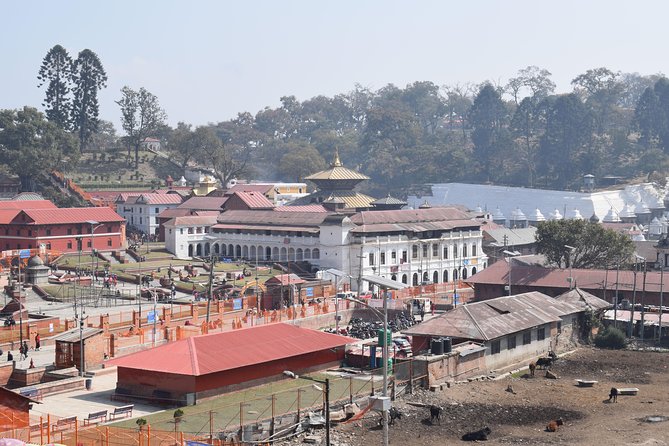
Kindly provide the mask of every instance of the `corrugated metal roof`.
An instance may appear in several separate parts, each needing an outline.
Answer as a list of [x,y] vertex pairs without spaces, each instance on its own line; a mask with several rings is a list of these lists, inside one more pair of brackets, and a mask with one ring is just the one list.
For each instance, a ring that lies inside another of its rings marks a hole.
[[319,226],[329,214],[318,212],[278,212],[275,210],[229,210],[219,215],[218,222],[222,224],[237,224],[260,225],[267,225],[274,226],[277,231],[282,225],[289,226]]
[[190,209],[182,209],[178,207],[176,208],[168,208],[159,213],[156,217],[162,219],[167,218],[171,218],[184,216],[193,215],[193,211]]
[[16,209],[0,209],[0,224],[10,224],[14,219],[21,211],[22,210]]
[[15,201],[11,200],[5,201],[0,201],[0,210],[12,210],[35,209],[54,209],[58,207],[51,201],[42,199],[43,200],[19,200]]
[[112,365],[134,369],[192,376],[198,376],[255,365],[260,366],[265,363],[342,346],[357,341],[347,337],[302,328],[288,324],[278,323],[225,332],[194,337],[108,361]]
[[409,287],[409,285],[405,284],[385,278],[380,276],[368,275],[363,275],[362,280],[373,284],[378,285],[383,288],[394,290],[403,289]]
[[319,204],[314,204],[312,205],[286,206],[280,206],[273,209],[278,212],[329,212],[326,208]]
[[228,197],[217,197],[209,196],[199,197],[195,196],[188,199],[176,207],[182,209],[207,210],[222,210],[223,204],[227,201]]
[[287,226],[265,225],[254,225],[232,224],[220,224],[220,223],[213,226],[214,229],[224,230],[228,229],[237,230],[243,230],[282,231],[299,232],[316,233],[320,232],[318,228],[301,226]]
[[489,239],[498,244],[503,245],[505,244],[510,247],[514,246],[527,245],[532,244],[536,242],[535,236],[537,228],[533,227],[528,227],[526,228],[519,228],[511,229],[505,228],[491,229],[485,230],[484,238]]
[[306,281],[302,279],[294,273],[286,274],[277,275],[269,279],[264,283],[267,285],[284,285],[282,286],[291,285],[305,283]]
[[480,223],[470,219],[466,220],[451,220],[423,222],[392,223],[376,224],[367,224],[356,227],[350,232],[359,233],[394,232],[401,232],[406,231],[415,232],[438,231],[458,229],[471,229],[478,230]]
[[102,329],[91,327],[84,327],[82,334],[78,328],[73,329],[63,333],[53,338],[55,341],[74,342],[78,342],[81,338],[86,339],[97,335],[104,332]]
[[172,219],[166,222],[165,226],[183,226],[206,225],[214,225],[217,220],[217,215],[211,216],[194,216],[191,215],[187,216],[179,216]]
[[[629,270],[576,269],[555,269],[537,266],[518,265],[514,260],[511,270],[512,285],[516,285],[551,288],[569,288],[569,274],[573,274],[575,285],[581,289],[589,290],[594,289],[604,289],[605,285],[610,290],[615,289],[617,285],[620,291],[632,291],[634,282],[634,272]],[[509,264],[502,260],[494,263],[483,270],[465,280],[468,284],[480,284],[507,285],[509,278]],[[646,292],[660,293],[661,272],[647,271]],[[639,272],[637,279],[637,289],[640,290],[643,272]],[[664,280],[664,291],[669,292],[669,280]]]
[[[471,220],[466,212],[454,207],[436,207],[427,209],[409,209],[381,211],[363,211],[356,214],[351,217],[352,222],[357,225],[365,225],[391,223],[413,223],[436,222],[448,220]],[[473,225],[480,225],[480,223],[472,221]]]
[[139,196],[135,197],[131,197],[126,200],[126,203],[130,204],[134,203],[155,205],[178,204],[182,203],[183,199],[183,195],[176,193],[144,193]]
[[557,300],[570,303],[574,305],[580,305],[588,308],[594,311],[611,308],[612,305],[606,301],[592,294],[578,288],[574,288],[556,297]]
[[35,224],[66,224],[70,223],[74,224],[79,223],[85,224],[88,221],[96,221],[101,223],[112,222],[121,222],[125,220],[113,210],[107,207],[90,207],[88,208],[66,208],[44,209],[29,209],[22,211]]
[[442,315],[415,326],[403,332],[412,335],[435,336],[447,336],[482,341],[490,340],[529,329],[536,326],[560,321],[562,316],[583,311],[582,306],[560,301],[539,292],[531,292],[512,296],[506,296],[460,306]]

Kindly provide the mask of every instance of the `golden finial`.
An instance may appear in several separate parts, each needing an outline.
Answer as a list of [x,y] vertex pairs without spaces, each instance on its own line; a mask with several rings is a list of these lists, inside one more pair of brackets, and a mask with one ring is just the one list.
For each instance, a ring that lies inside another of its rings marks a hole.
[[333,162],[331,166],[332,167],[342,167],[342,164],[339,157],[338,148],[335,148],[335,153]]

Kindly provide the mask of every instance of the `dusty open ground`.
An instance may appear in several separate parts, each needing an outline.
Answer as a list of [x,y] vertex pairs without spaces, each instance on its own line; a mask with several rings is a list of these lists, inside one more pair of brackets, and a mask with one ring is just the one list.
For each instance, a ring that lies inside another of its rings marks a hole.
[[[460,443],[462,434],[488,426],[493,430],[486,444],[497,445],[521,444],[542,445],[562,444],[569,445],[669,445],[669,421],[649,423],[643,419],[650,416],[669,416],[669,353],[625,351],[609,351],[584,348],[557,361],[551,369],[559,376],[558,380],[545,379],[543,372],[538,370],[535,378],[509,378],[460,384],[436,393],[422,391],[394,402],[405,415],[390,428],[390,443],[396,445],[438,445]],[[333,436],[334,444],[363,445],[381,444],[381,431],[377,429],[378,415],[372,415],[360,421],[336,427]],[[441,424],[430,425],[428,409],[409,405],[409,402],[437,404],[443,407]],[[638,396],[618,396],[618,403],[607,403],[610,387],[638,387]],[[561,416],[566,424],[555,433],[546,432],[547,422]],[[598,380],[593,388],[576,387],[575,379]],[[505,391],[510,383],[515,393]]]

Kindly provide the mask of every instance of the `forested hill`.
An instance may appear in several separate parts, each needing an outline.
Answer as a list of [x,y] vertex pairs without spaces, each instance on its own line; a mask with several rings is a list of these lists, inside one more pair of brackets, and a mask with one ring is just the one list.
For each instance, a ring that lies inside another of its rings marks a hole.
[[[400,89],[392,84],[373,92],[358,85],[353,91],[330,98],[321,96],[300,102],[294,96],[283,97],[279,108],[266,108],[255,115],[244,113],[233,120],[217,124],[208,129],[220,137],[237,160],[246,160],[257,177],[295,181],[327,165],[337,147],[345,165],[359,170],[371,177],[367,191],[379,195],[389,192],[401,196],[418,185],[428,182],[478,182],[560,189],[578,189],[583,174],[661,177],[667,174],[669,143],[669,81],[663,77],[616,73],[604,68],[590,70],[574,78],[572,92],[556,95],[548,71],[529,66],[502,87],[486,83],[479,86],[439,86],[431,82],[416,82]],[[169,135],[168,147],[192,154],[198,146],[197,132],[205,133],[203,128],[193,130],[183,124]]]
[[[106,76],[95,53],[84,49],[72,66],[65,49],[57,45],[46,55],[38,79],[46,88],[46,116],[29,107],[19,110],[0,110],[0,163],[21,176],[26,188],[45,168],[76,169],[80,151],[90,152],[135,149],[134,169],[139,168],[138,150],[145,137],[159,137],[165,150],[181,167],[193,162],[211,168],[223,185],[233,178],[297,181],[327,166],[338,148],[343,164],[371,176],[363,191],[378,197],[390,193],[401,198],[424,183],[463,181],[559,189],[578,189],[583,174],[665,178],[669,170],[669,80],[660,75],[645,76],[613,72],[605,68],[592,69],[573,78],[571,92],[556,95],[550,72],[533,66],[520,70],[516,76],[499,85],[489,83],[441,86],[429,81],[415,82],[402,88],[390,84],[376,91],[357,86],[352,91],[331,97],[318,96],[301,102],[293,96],[282,97],[280,107],[268,107],[256,113],[242,112],[234,119],[198,127],[179,122],[175,129],[165,124],[166,112],[160,108],[158,98],[143,88],[136,91],[124,86],[118,103],[125,136],[118,137],[111,123],[98,120],[96,100],[85,111],[77,95],[85,78],[96,78],[93,91],[104,87]],[[95,60],[100,69],[90,74],[82,70],[89,65],[78,60]],[[70,65],[76,76],[58,76],[58,71]],[[62,81],[72,78],[71,85]]]

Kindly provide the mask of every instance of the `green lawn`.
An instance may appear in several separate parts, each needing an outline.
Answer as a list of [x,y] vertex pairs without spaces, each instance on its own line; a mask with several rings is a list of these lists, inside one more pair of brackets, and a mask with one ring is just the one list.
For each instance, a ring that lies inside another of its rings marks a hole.
[[[300,411],[310,407],[317,409],[323,406],[323,391],[317,389],[311,381],[300,378],[295,380],[288,379],[213,398],[200,402],[195,406],[186,406],[181,408],[184,412],[183,421],[179,423],[178,430],[191,433],[205,433],[209,431],[210,410],[214,423],[214,431],[232,430],[238,427],[240,422],[240,406],[243,410],[242,415],[245,424],[264,420],[272,417],[272,395],[274,395],[274,412],[276,416],[297,411],[299,391]],[[349,379],[330,379],[330,402],[348,400],[350,390],[355,395],[371,394],[370,377],[350,380],[351,390],[349,386]],[[173,408],[148,416],[144,417],[152,428],[162,430],[174,430]],[[136,427],[135,419],[132,419],[113,424],[120,427],[131,428]],[[324,375],[310,375],[322,380]],[[324,385],[317,384],[321,389]],[[375,387],[381,386],[376,382]]]

